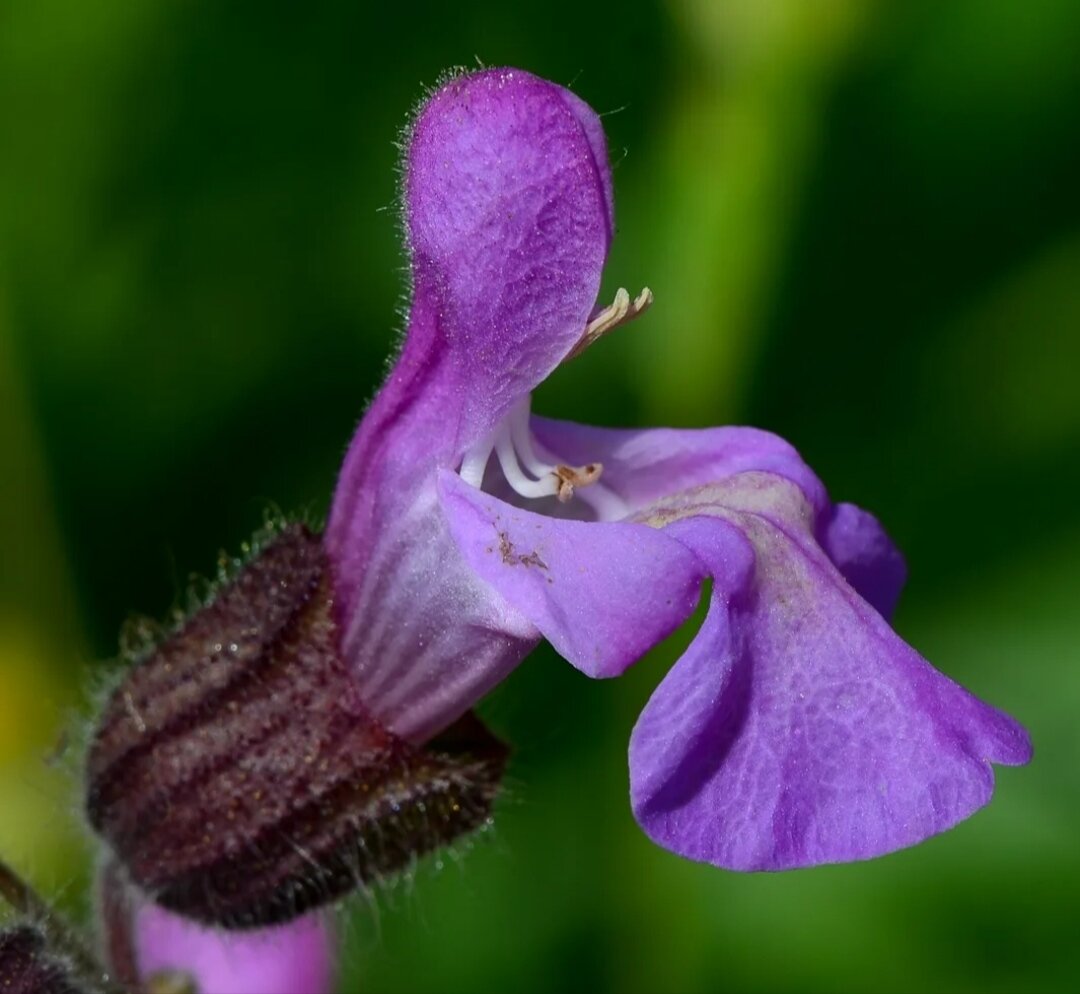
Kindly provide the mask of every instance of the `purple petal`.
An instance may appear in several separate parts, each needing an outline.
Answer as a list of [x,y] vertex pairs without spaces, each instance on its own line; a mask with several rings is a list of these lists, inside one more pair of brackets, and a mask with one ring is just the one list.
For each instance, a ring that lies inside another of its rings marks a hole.
[[852,590],[811,536],[812,511],[798,489],[779,477],[752,472],[666,501],[643,516],[692,549],[710,566],[715,582],[709,614],[695,640],[655,692],[635,727],[630,746],[631,794],[636,816],[651,839],[681,855],[736,870],[772,870],[873,857],[920,841],[968,817],[990,799],[994,780],[989,763],[1022,764],[1031,757],[1027,732],[1011,718],[981,702],[935,670],[892,631],[882,617]]
[[470,566],[517,610],[527,617],[565,658],[591,677],[616,676],[680,625],[694,609],[704,571],[696,555],[658,531],[636,523],[589,523],[556,519],[521,510],[471,487],[453,473],[440,475],[440,495],[453,534]]
[[828,517],[819,528],[823,548],[849,584],[886,619],[891,619],[907,576],[906,565],[902,555],[875,517],[868,512],[848,503],[840,503],[832,507]]
[[429,344],[455,367],[458,411],[444,410],[445,418],[460,417],[459,442],[466,445],[484,436],[511,407],[549,374],[580,338],[597,297],[601,273],[612,233],[610,176],[601,124],[586,104],[565,89],[518,70],[500,69],[464,76],[445,85],[423,107],[413,127],[406,162],[406,217],[416,293],[432,295],[438,302],[437,340]]
[[145,903],[137,910],[134,926],[134,940],[139,972],[144,979],[162,971],[177,971],[192,975],[201,994],[329,994],[334,984],[334,940],[329,923],[321,915],[309,915],[284,926],[248,931],[217,931],[168,912],[152,903]]
[[[540,640],[540,634],[529,621],[475,574],[461,555],[439,508],[433,474],[426,488],[395,507],[393,498],[404,496],[388,489],[375,526],[358,523],[332,546],[329,532],[326,546],[331,555],[366,547],[367,556],[355,564],[359,584],[352,589],[352,606],[339,614],[342,649],[365,705],[392,732],[412,742],[424,742],[458,718],[508,674]],[[335,585],[340,602],[343,587],[339,581]]]
[[565,463],[577,466],[599,461],[603,466],[602,484],[617,493],[632,513],[667,496],[705,484],[717,482],[738,473],[754,470],[779,474],[797,484],[818,512],[827,507],[828,501],[824,486],[791,445],[773,433],[747,427],[724,427],[704,429],[609,429],[533,416],[532,427],[541,444]]
[[890,619],[907,576],[902,555],[873,515],[850,504],[830,504],[823,484],[789,443],[772,433],[747,427],[630,430],[601,428],[534,417],[532,427],[543,445],[568,464],[603,463],[602,484],[620,497],[631,514],[669,495],[750,471],[772,472],[796,483],[815,510],[822,546],[850,584],[885,617]]
[[559,88],[561,96],[580,124],[591,149],[598,179],[603,190],[607,224],[608,246],[614,235],[614,194],[612,176],[609,163],[606,138],[601,120],[594,110],[582,99],[572,91]]
[[474,575],[461,559],[440,518],[435,495],[434,471],[457,466],[466,450],[488,434],[501,417],[552,370],[581,335],[593,307],[612,229],[610,176],[599,121],[581,100],[562,88],[516,70],[496,70],[463,77],[446,84],[423,106],[413,127],[406,159],[405,210],[413,274],[409,324],[401,355],[354,436],[335,493],[324,541],[335,572],[336,610],[345,652],[369,707],[393,732],[417,742],[448,725],[513,668],[539,638],[534,628]]

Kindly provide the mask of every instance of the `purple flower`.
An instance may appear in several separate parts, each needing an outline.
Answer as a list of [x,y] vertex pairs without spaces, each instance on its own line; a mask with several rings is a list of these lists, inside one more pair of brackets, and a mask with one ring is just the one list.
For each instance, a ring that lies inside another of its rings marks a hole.
[[241,931],[220,929],[175,913],[146,898],[128,885],[117,862],[107,861],[98,881],[99,911],[103,928],[102,944],[110,967],[118,981],[128,989],[185,990],[192,988],[201,994],[328,994],[333,989],[336,971],[334,931],[325,913],[314,912],[281,925]]
[[243,932],[223,932],[171,913],[153,903],[145,903],[138,910],[134,924],[134,940],[138,955],[138,977],[147,978],[170,974],[186,975],[194,980],[194,990],[208,994],[328,994],[333,988],[336,958],[329,926],[318,913],[303,917],[286,925]]
[[427,101],[413,127],[407,151],[404,211],[413,278],[408,330],[391,374],[356,432],[339,480],[324,543],[335,572],[335,607],[343,651],[367,707],[395,733],[418,744],[445,728],[506,675],[542,637],[590,677],[616,676],[689,617],[707,577],[713,581],[707,618],[692,644],[655,691],[634,729],[629,750],[632,809],[649,837],[677,853],[734,870],[777,869],[873,857],[916,842],[954,825],[990,800],[993,763],[1025,764],[1032,753],[1025,729],[936,671],[892,631],[887,621],[906,575],[903,560],[874,517],[850,505],[831,503],[822,484],[786,441],[751,428],[623,431],[583,426],[531,416],[530,393],[568,358],[649,304],[648,290],[633,301],[621,290],[611,308],[594,309],[613,228],[612,185],[600,121],[574,93],[517,70],[495,70],[454,79]]

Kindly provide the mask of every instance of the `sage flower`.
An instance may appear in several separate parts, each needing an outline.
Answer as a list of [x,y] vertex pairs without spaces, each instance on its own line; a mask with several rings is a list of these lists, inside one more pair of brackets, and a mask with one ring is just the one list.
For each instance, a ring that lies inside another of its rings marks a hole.
[[833,504],[821,482],[786,441],[753,428],[610,430],[537,417],[531,413],[531,392],[563,363],[648,306],[652,294],[619,292],[610,308],[596,308],[602,270],[614,230],[612,183],[600,119],[576,94],[518,70],[501,68],[452,79],[432,96],[417,116],[407,144],[403,210],[413,284],[407,331],[389,377],[358,427],[340,476],[324,541],[333,569],[342,653],[366,705],[395,733],[420,744],[458,717],[509,672],[542,637],[589,677],[615,677],[689,618],[707,577],[713,582],[707,617],[692,644],[656,689],[633,730],[629,753],[631,802],[648,836],[675,853],[734,870],[778,869],[873,857],[918,842],[963,820],[990,799],[993,763],[1027,763],[1031,748],[1024,728],[938,672],[891,629],[888,619],[906,576],[903,559],[874,517],[850,504]]
[[601,276],[615,227],[612,183],[601,121],[579,96],[520,70],[500,69],[452,78],[422,105],[405,143],[403,216],[411,274],[411,305],[400,352],[348,448],[323,535],[292,524],[265,538],[186,622],[146,651],[108,699],[87,762],[87,814],[110,852],[103,888],[109,961],[122,979],[175,969],[208,989],[326,990],[333,972],[325,921],[308,913],[489,822],[507,753],[469,711],[543,639],[591,678],[616,677],[689,618],[709,581],[708,613],[693,642],[656,689],[634,728],[629,747],[630,801],[642,829],[661,846],[689,858],[736,870],[780,869],[879,856],[947,829],[989,801],[993,763],[1023,764],[1032,753],[1025,729],[932,668],[888,624],[906,575],[903,559],[874,516],[850,504],[836,503],[791,445],[771,433],[744,427],[629,430],[590,427],[533,415],[530,395],[557,368],[648,308],[653,294],[618,291],[609,307],[597,307]]

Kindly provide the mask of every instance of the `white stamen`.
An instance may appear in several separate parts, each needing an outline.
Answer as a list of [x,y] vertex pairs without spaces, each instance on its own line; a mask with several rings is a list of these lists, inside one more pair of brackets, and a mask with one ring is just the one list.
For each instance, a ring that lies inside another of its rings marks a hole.
[[538,480],[531,480],[524,475],[518,462],[512,438],[509,432],[500,432],[495,447],[497,456],[507,482],[520,495],[529,498],[535,498],[556,495],[559,491],[560,480],[552,473]]
[[530,429],[531,394],[514,410],[510,417],[510,427],[513,444],[525,468],[536,477],[540,478],[555,471],[556,461],[546,462],[537,455]]
[[629,513],[629,507],[615,492],[600,482],[592,485],[578,488],[575,492],[587,504],[593,509],[598,521],[616,521],[627,517]]
[[494,439],[490,438],[474,448],[467,453],[462,464],[459,474],[463,480],[479,490],[482,485],[484,473],[494,447]]
[[475,488],[481,489],[487,465],[494,450],[507,484],[522,497],[532,499],[554,496],[565,503],[580,491],[589,506],[595,510],[599,519],[612,520],[625,516],[627,509],[621,499],[607,488],[597,484],[603,468],[598,462],[578,467],[567,465],[547,451],[533,438],[530,423],[531,395],[515,407],[488,438],[466,453],[459,471],[461,478]]

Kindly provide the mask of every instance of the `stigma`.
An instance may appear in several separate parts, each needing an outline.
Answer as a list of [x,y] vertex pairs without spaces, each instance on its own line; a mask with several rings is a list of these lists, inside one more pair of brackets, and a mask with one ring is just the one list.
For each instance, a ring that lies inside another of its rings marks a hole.
[[602,337],[637,318],[651,306],[654,300],[654,295],[648,287],[644,287],[633,300],[625,288],[620,288],[616,293],[612,304],[595,312],[579,340],[562,361],[565,363],[578,356]]

